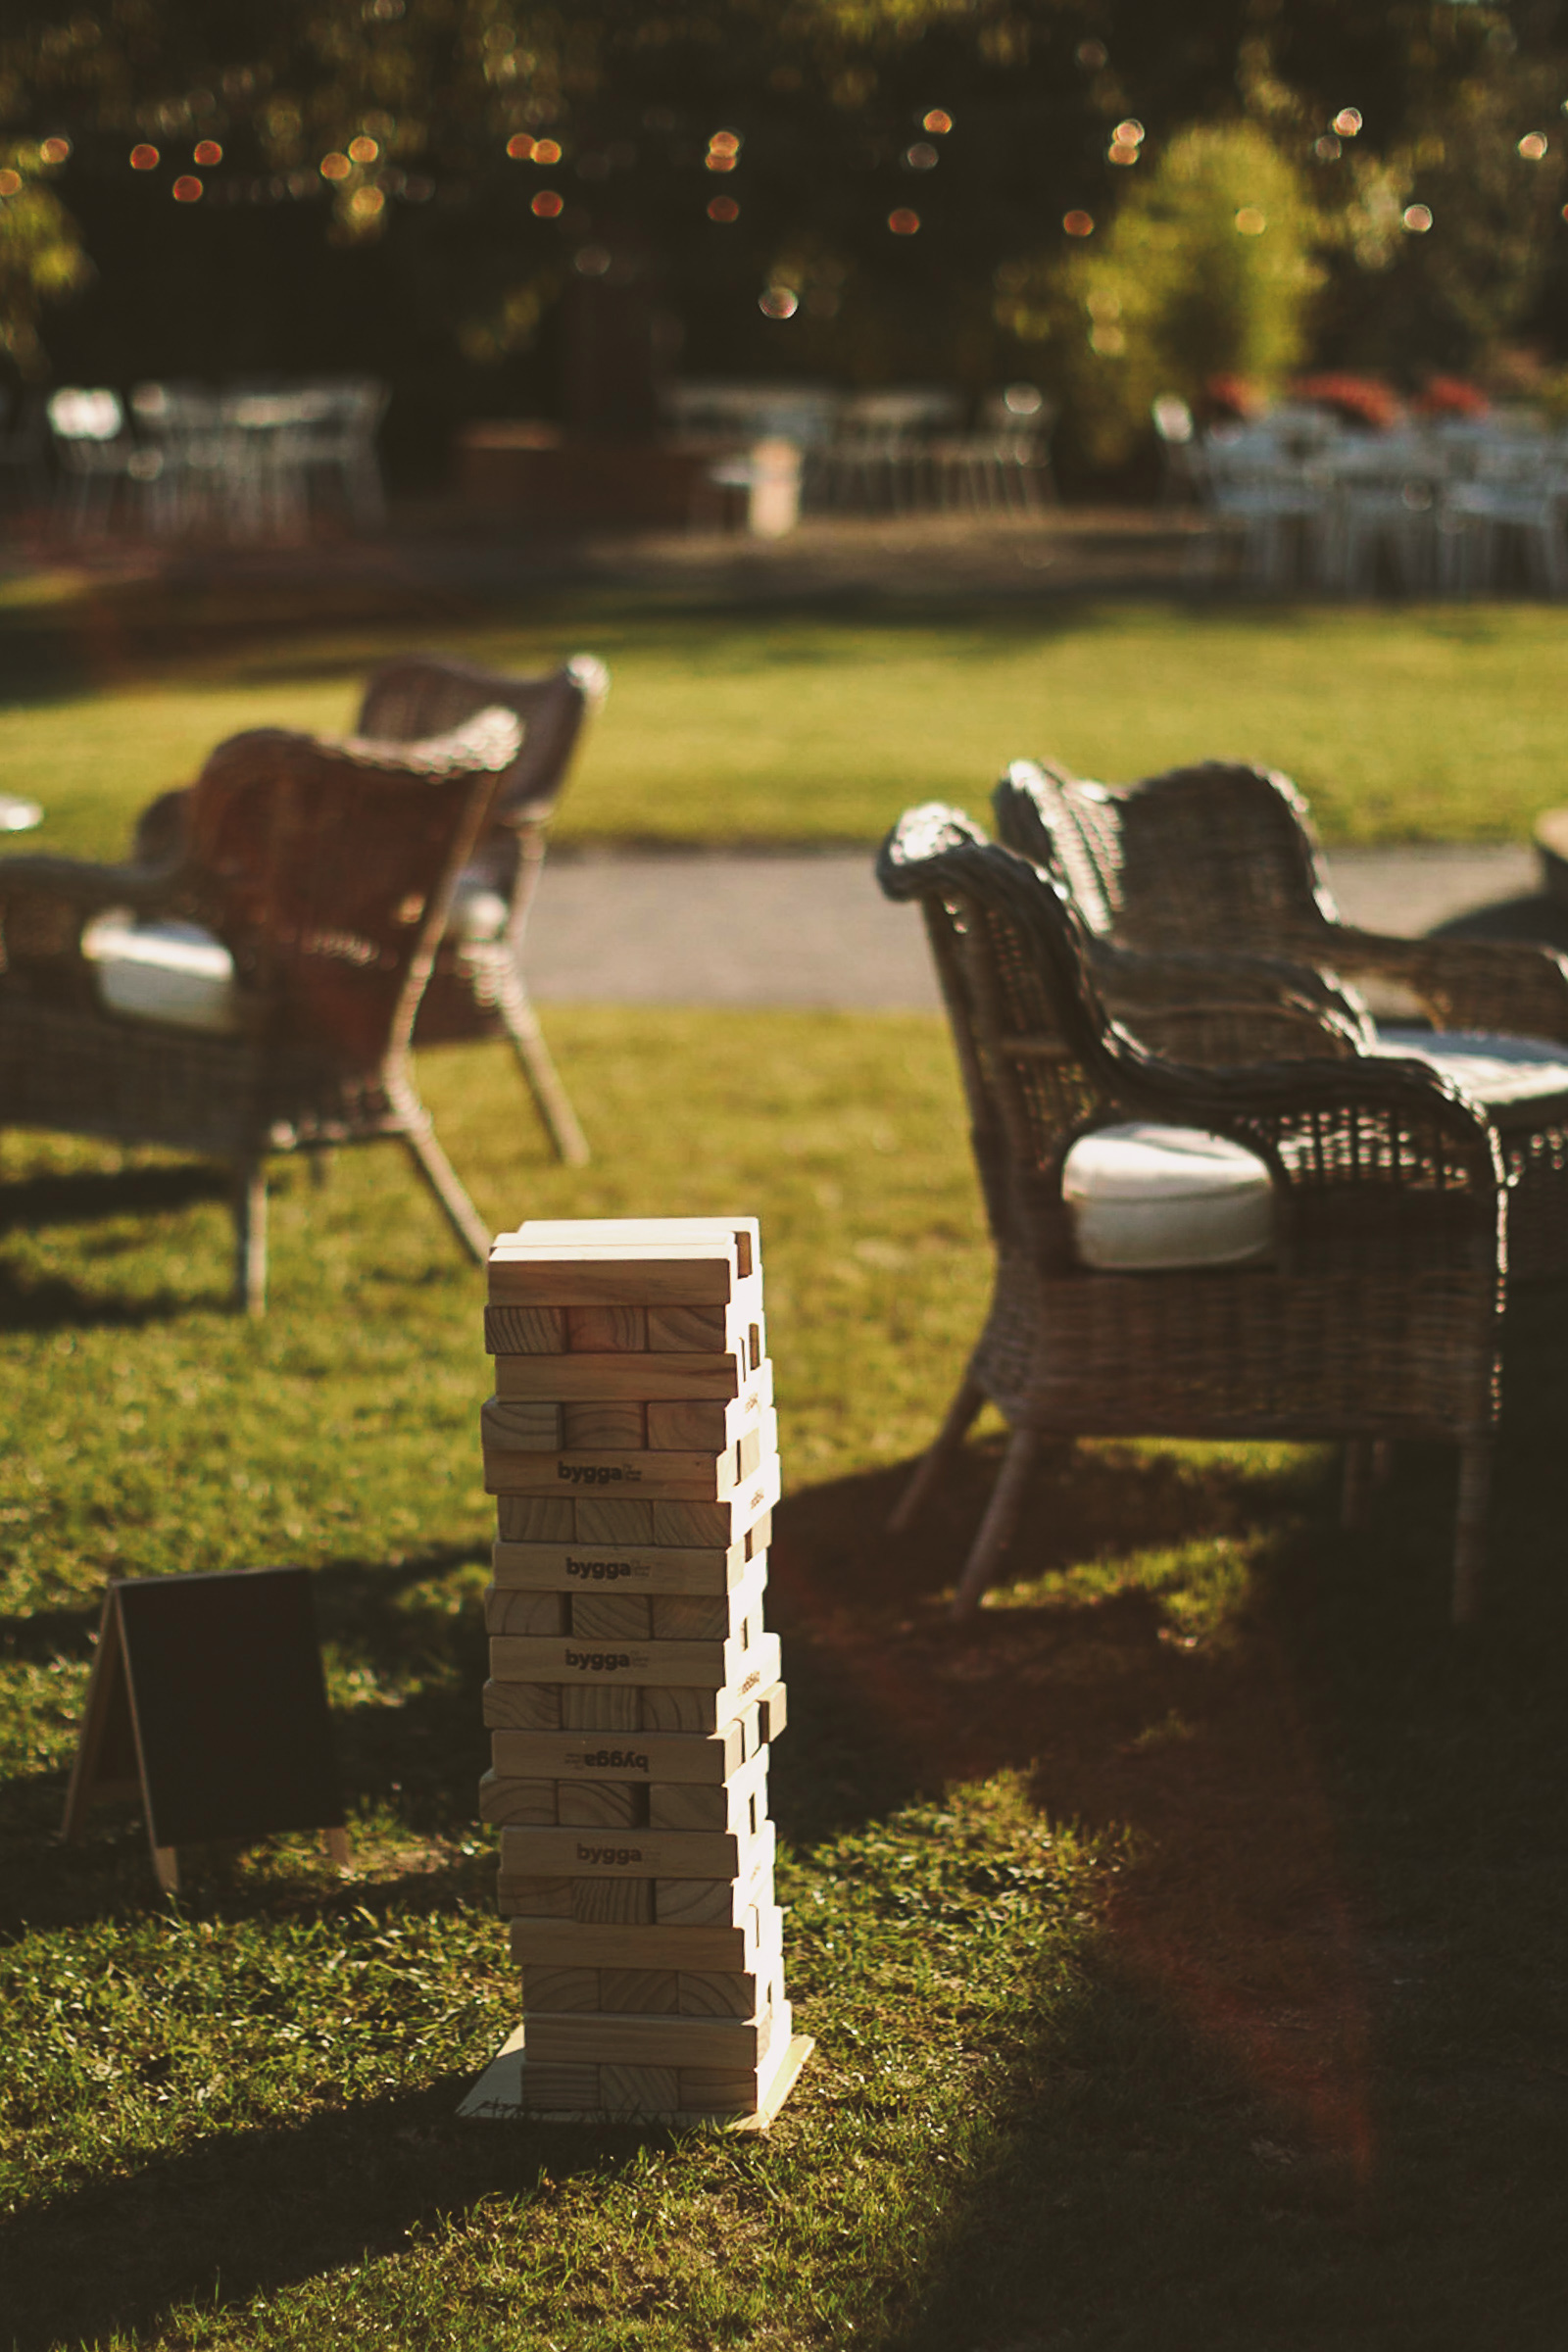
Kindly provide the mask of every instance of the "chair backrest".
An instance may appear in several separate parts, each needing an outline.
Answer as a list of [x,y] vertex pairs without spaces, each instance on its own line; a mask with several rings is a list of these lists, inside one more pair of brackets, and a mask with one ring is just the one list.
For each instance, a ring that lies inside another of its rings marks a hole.
[[357,721],[361,734],[384,741],[417,741],[461,726],[482,710],[499,707],[514,712],[522,727],[521,749],[503,779],[494,807],[494,821],[503,825],[543,822],[551,812],[564,785],[572,756],[586,717],[601,706],[609,690],[609,670],[593,656],[577,655],[554,672],[534,677],[505,676],[445,657],[418,655],[390,661],[371,673]]
[[1015,762],[999,788],[995,802],[999,830],[1010,849],[1061,871],[1085,919],[1094,929],[1126,945],[1151,951],[1202,951],[1221,943],[1244,953],[1277,954],[1304,931],[1339,919],[1305,804],[1285,776],[1234,763],[1203,762],[1114,791],[1042,762]]
[[188,797],[182,885],[188,900],[222,936],[240,972],[270,1006],[269,1044],[343,1067],[372,1069],[407,1040],[448,913],[457,878],[518,748],[519,725],[512,711],[493,707],[442,738],[403,746],[359,738],[333,742],[271,728],[230,738],[212,754]]
[[882,846],[876,873],[886,896],[920,903],[948,1010],[970,1111],[973,1143],[993,1233],[1001,1244],[1070,1254],[1059,1191],[1059,1166],[1076,1135],[1114,1112],[1118,1055],[1146,1058],[1134,1042],[1112,1028],[1089,966],[1086,940],[1058,883],[984,836],[959,811],[934,804],[907,811]]

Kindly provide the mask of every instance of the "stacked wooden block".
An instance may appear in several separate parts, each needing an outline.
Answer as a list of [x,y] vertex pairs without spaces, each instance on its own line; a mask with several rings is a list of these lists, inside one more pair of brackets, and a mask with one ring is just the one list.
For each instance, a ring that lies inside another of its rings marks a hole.
[[486,1488],[499,1497],[493,1584],[487,1596],[492,1667],[485,1701],[494,1758],[480,1792],[482,1817],[501,1826],[500,1898],[523,1980],[522,2108],[551,2114],[760,2117],[800,2065],[784,1992],[767,1793],[768,1745],[785,1722],[778,1641],[761,1624],[771,1509],[780,1490],[756,1222],[684,1219],[525,1224],[492,1249],[485,1340],[496,1360],[496,1394],[482,1412]]

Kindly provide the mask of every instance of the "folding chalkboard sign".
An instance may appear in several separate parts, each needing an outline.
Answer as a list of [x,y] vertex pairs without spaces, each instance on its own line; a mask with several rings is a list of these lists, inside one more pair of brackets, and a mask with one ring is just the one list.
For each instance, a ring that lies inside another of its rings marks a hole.
[[309,1574],[305,1569],[266,1569],[110,1583],[62,1831],[68,1839],[80,1835],[88,1807],[99,1799],[141,1794],[158,1881],[167,1891],[178,1888],[176,1847],[187,1842],[323,1828],[335,1861],[350,1859]]

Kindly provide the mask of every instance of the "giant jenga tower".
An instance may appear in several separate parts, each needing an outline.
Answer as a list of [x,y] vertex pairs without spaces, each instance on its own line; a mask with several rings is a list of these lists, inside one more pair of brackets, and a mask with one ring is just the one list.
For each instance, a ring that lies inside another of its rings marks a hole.
[[782,2103],[812,2045],[791,2035],[766,1794],[769,1743],[785,1723],[777,1638],[762,1629],[766,1553],[779,1474],[756,1220],[533,1221],[498,1239],[490,1255],[486,1346],[496,1358],[496,1394],[482,1414],[485,1486],[499,1496],[485,1705],[494,1758],[481,1789],[482,1817],[501,1826],[500,1902],[522,1974],[523,2024],[465,2104],[465,2112],[767,2122]]

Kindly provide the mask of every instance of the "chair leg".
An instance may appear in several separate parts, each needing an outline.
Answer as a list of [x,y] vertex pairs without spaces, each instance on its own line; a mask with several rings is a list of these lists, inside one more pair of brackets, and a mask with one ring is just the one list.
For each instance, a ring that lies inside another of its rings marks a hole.
[[236,1170],[234,1203],[235,1240],[234,1310],[258,1317],[266,1312],[267,1273],[267,1183],[265,1162],[245,1162]]
[[1036,1431],[1026,1428],[1013,1431],[993,1495],[960,1579],[951,1612],[953,1622],[962,1622],[973,1614],[981,1596],[991,1581],[998,1561],[1010,1538],[1040,1441]]
[[1460,1452],[1451,1610],[1451,1621],[1456,1629],[1473,1624],[1479,1610],[1484,1560],[1484,1535],[1489,1497],[1494,1446],[1490,1438],[1469,1440]]
[[1370,1441],[1357,1439],[1348,1442],[1345,1449],[1341,1514],[1341,1527],[1347,1530],[1358,1529],[1365,1524],[1369,1495],[1373,1478],[1373,1448]]
[[497,1006],[532,1100],[561,1160],[571,1167],[588,1164],[590,1150],[552,1057],[526,988],[514,968],[498,993]]
[[957,1452],[966,1434],[984,1403],[984,1392],[967,1375],[956,1393],[938,1435],[922,1458],[889,1519],[888,1533],[905,1533]]

